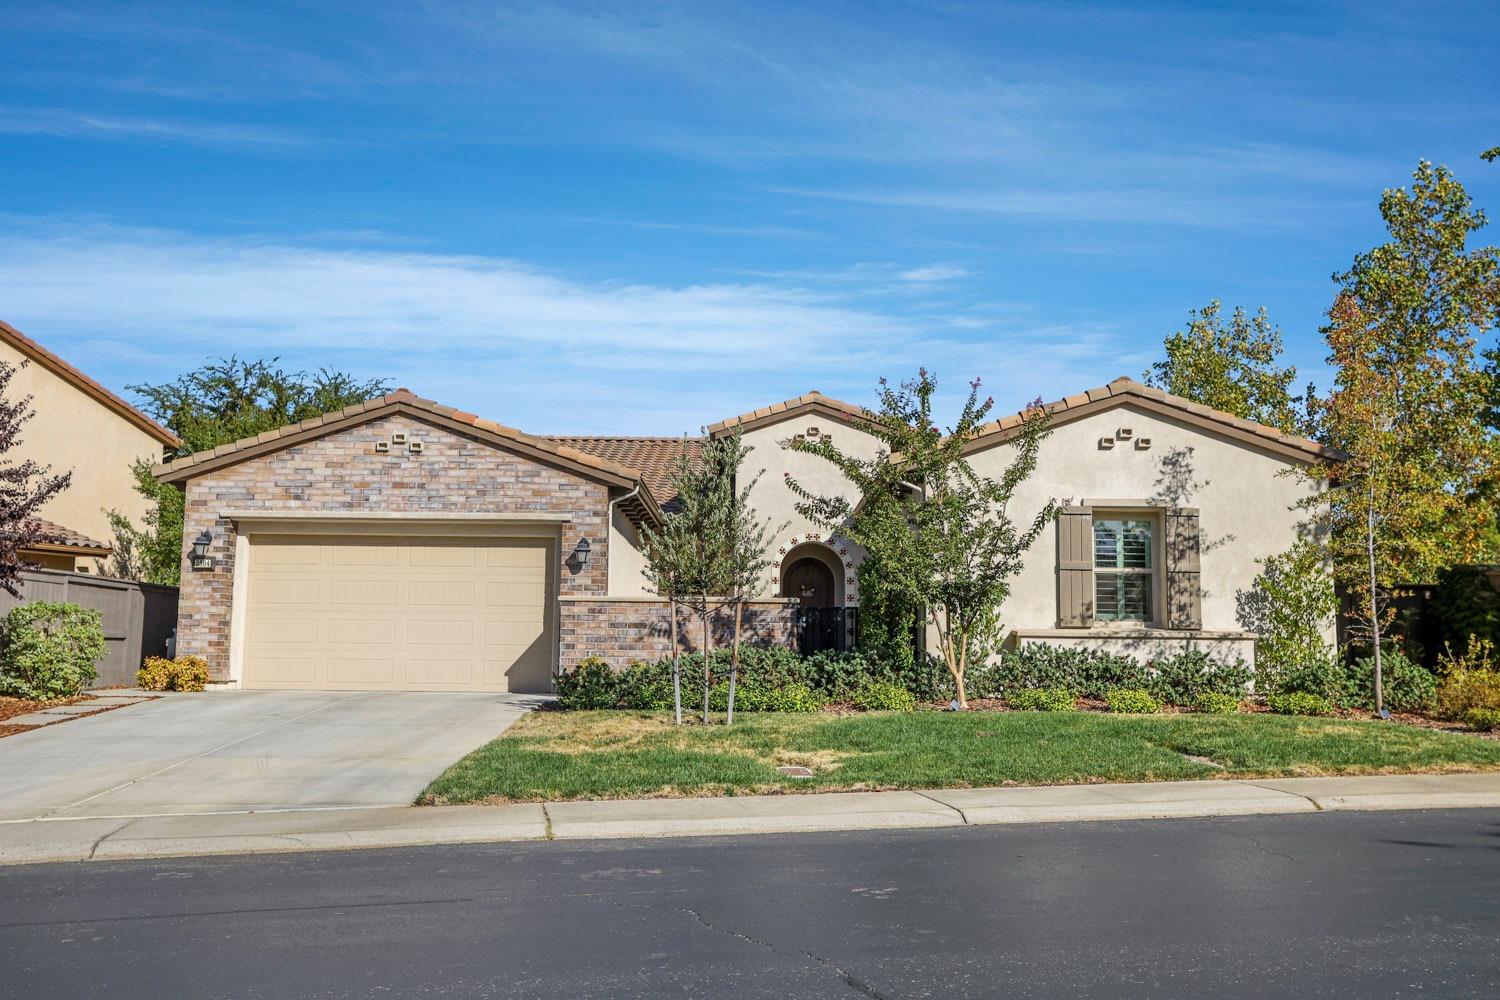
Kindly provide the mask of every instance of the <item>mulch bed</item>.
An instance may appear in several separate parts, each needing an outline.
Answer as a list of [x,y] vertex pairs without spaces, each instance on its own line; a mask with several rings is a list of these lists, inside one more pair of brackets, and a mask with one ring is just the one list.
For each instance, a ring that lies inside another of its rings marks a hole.
[[[135,702],[118,703],[114,699],[104,700],[85,694],[76,697],[46,701],[35,701],[0,695],[0,738],[76,719],[85,718],[124,707]],[[69,705],[97,700],[102,703],[96,710],[59,718],[42,725],[6,725],[5,720],[56,706]],[[142,692],[142,700],[155,700],[155,696]]]
[[[89,700],[88,696],[81,695],[76,697],[47,701],[36,701],[6,696],[0,696],[0,721],[53,707],[74,704],[81,701]],[[5,727],[7,728],[31,728],[33,727]]]

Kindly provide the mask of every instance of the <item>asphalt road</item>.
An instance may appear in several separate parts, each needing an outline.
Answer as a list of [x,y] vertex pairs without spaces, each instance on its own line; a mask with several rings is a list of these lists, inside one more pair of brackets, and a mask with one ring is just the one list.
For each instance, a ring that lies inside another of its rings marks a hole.
[[1364,813],[641,842],[538,843],[0,869],[0,996],[24,998],[647,997],[1476,997],[1500,995],[1500,810]]

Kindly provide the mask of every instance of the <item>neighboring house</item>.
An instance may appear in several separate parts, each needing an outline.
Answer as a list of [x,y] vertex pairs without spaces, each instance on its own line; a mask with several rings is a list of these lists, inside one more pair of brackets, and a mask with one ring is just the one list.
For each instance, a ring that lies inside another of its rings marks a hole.
[[[243,687],[547,691],[555,673],[597,653],[617,666],[668,653],[666,605],[646,586],[639,533],[673,504],[669,471],[683,449],[696,456],[700,438],[538,437],[418,398],[404,389],[370,402],[160,466],[156,474],[186,490],[185,548],[178,636],[180,651],[207,657],[214,682]],[[1030,554],[1004,612],[1010,641],[1100,645],[1143,655],[1200,644],[1246,655],[1254,638],[1239,629],[1235,598],[1250,588],[1262,558],[1291,546],[1305,517],[1298,505],[1311,488],[1289,471],[1328,456],[1318,445],[1122,380],[1056,404],[1037,475],[1017,498],[1017,511],[1029,513],[1051,496],[1068,497],[1071,506]],[[750,498],[758,513],[784,529],[772,544],[776,564],[746,619],[750,642],[789,643],[799,606],[826,609],[824,644],[841,645],[858,603],[859,547],[800,518],[783,479],[790,473],[815,492],[848,489],[827,464],[782,446],[795,437],[832,437],[841,449],[873,457],[880,442],[861,427],[861,408],[812,393],[710,426],[710,437],[740,431],[752,448],[748,471],[763,473]],[[997,476],[1008,460],[1015,417],[990,424],[969,446],[970,459],[983,473]]]
[[39,511],[45,542],[21,555],[45,568],[97,572],[111,551],[112,533],[106,511],[117,510],[138,524],[148,507],[146,499],[136,491],[131,467],[139,458],[159,462],[166,450],[180,445],[177,436],[9,324],[0,321],[0,359],[18,369],[7,390],[12,401],[31,395],[35,417],[22,428],[20,443],[5,456],[17,462],[29,458],[57,472],[72,472],[71,486],[54,497]]

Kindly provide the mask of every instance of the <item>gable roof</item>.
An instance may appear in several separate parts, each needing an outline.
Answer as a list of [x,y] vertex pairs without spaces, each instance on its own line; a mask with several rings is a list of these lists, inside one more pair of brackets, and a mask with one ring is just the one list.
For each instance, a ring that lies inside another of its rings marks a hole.
[[168,447],[177,447],[182,443],[175,434],[97,382],[6,322],[0,319],[0,339],[39,365],[115,412]]
[[33,517],[28,520],[39,530],[40,538],[36,544],[25,547],[24,551],[48,552],[103,557],[109,555],[113,550],[109,544],[98,541],[73,530],[44,519]]
[[[1308,463],[1341,459],[1342,454],[1335,449],[1315,441],[1221,411],[1163,391],[1122,376],[1105,386],[1092,389],[1044,405],[1054,426],[1126,404],[1206,429],[1279,456]],[[1018,435],[1025,415],[1024,411],[989,422],[976,429],[964,449],[966,453],[985,449],[1009,441]]]
[[546,435],[544,440],[635,469],[659,503],[666,507],[677,495],[671,479],[679,456],[685,448],[691,460],[696,462],[701,454],[703,439],[698,437],[654,437]]
[[872,415],[865,408],[829,397],[816,390],[811,389],[808,393],[712,424],[706,429],[710,437],[722,436],[737,428],[743,431],[769,425],[806,413],[814,413],[847,422],[856,422],[861,418],[869,419]]
[[645,486],[642,515],[655,518],[661,513],[640,470],[556,441],[530,435],[515,429],[417,396],[408,389],[401,388],[383,396],[327,414],[157,465],[152,472],[162,482],[179,483],[205,473],[393,414],[406,414],[615,486],[631,488]]

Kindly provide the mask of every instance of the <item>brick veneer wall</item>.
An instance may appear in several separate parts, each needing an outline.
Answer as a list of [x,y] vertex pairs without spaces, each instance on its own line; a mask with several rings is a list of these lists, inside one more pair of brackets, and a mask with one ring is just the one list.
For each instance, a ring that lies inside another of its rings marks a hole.
[[[655,660],[671,655],[669,606],[665,602],[651,599],[592,597],[563,599],[559,604],[560,660],[562,670],[572,669],[581,659],[593,655],[601,656],[617,670],[637,660]],[[753,602],[747,607],[742,626],[742,641],[759,646],[791,646],[795,638],[794,620],[796,604],[781,599]],[[697,652],[702,646],[702,625],[697,618],[679,609],[679,644],[683,652]],[[714,644],[721,647],[733,640],[733,614],[725,609],[714,616],[711,623]]]
[[[587,566],[579,569],[562,564],[556,567],[561,595],[606,594],[608,575],[607,486],[404,415],[393,415],[201,475],[188,482],[185,502],[184,549],[206,528],[213,534],[214,569],[195,572],[183,557],[178,624],[178,651],[206,658],[213,680],[229,679],[230,620],[235,549],[234,525],[219,514],[228,511],[367,512],[371,514],[437,512],[554,514],[572,518],[562,528],[560,561],[585,536],[593,546]],[[388,454],[375,453],[374,444],[402,431],[424,444],[419,456],[395,445]]]

